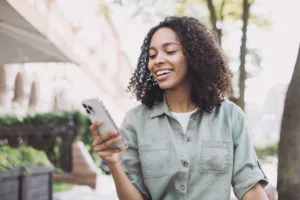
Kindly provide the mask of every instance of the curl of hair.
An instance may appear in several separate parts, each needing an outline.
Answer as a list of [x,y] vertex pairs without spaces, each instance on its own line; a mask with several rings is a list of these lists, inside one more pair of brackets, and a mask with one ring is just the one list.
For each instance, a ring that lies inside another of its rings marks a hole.
[[231,85],[232,73],[229,68],[226,60],[222,52],[216,35],[196,19],[189,17],[176,17],[172,16],[167,18],[149,31],[145,38],[141,49],[141,53],[139,57],[137,67],[130,80],[127,90],[130,92],[143,104],[150,108],[163,101],[164,90],[160,88],[148,69],[149,52],[150,42],[153,35],[157,30],[164,27],[169,28],[176,32],[183,48],[183,52],[187,59],[188,69],[188,74],[191,79],[191,99],[194,104],[206,111],[211,112],[215,106],[219,105],[224,100],[226,95],[231,91]]

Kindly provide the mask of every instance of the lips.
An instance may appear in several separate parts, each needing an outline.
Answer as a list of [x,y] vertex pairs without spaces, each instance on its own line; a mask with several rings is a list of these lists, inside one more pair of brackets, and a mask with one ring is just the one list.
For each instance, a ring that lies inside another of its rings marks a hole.
[[160,70],[156,72],[156,75],[159,76],[170,73],[172,70],[168,69],[164,69],[166,70]]
[[171,73],[173,70],[171,69],[162,69],[160,70],[159,70],[155,72],[156,76],[156,80],[158,81],[162,81],[166,79]]

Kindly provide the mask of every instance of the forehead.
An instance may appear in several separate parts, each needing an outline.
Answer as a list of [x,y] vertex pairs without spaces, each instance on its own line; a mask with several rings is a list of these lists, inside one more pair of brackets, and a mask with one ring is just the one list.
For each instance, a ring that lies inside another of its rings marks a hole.
[[176,43],[180,44],[180,41],[178,36],[175,31],[170,28],[161,28],[157,30],[153,35],[150,42],[150,46],[156,47],[160,47],[162,45],[166,43]]

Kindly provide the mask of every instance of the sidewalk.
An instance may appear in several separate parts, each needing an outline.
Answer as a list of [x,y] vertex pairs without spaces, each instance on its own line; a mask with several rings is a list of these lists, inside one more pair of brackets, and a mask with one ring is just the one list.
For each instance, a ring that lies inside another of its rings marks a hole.
[[[97,186],[98,187],[94,190],[87,186],[76,186],[70,190],[68,191],[58,193],[54,193],[53,198],[53,200],[118,200],[112,176],[106,175],[100,175],[98,181]],[[271,184],[276,186],[277,178],[277,166],[273,164],[263,164],[262,167]],[[237,199],[232,195],[231,199]]]
[[98,187],[94,190],[87,186],[76,186],[70,190],[68,191],[53,194],[53,200],[118,200],[112,176],[100,175],[98,181],[97,186]]

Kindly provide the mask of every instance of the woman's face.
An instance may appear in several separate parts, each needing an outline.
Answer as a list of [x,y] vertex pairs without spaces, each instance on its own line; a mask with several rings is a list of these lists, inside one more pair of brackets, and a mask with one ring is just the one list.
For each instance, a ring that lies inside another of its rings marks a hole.
[[170,89],[175,89],[179,87],[184,86],[185,87],[188,83],[187,77],[188,71],[187,62],[183,53],[182,46],[176,32],[169,28],[159,28],[154,34],[150,42],[149,57],[148,68],[156,80],[160,88],[165,90]]

